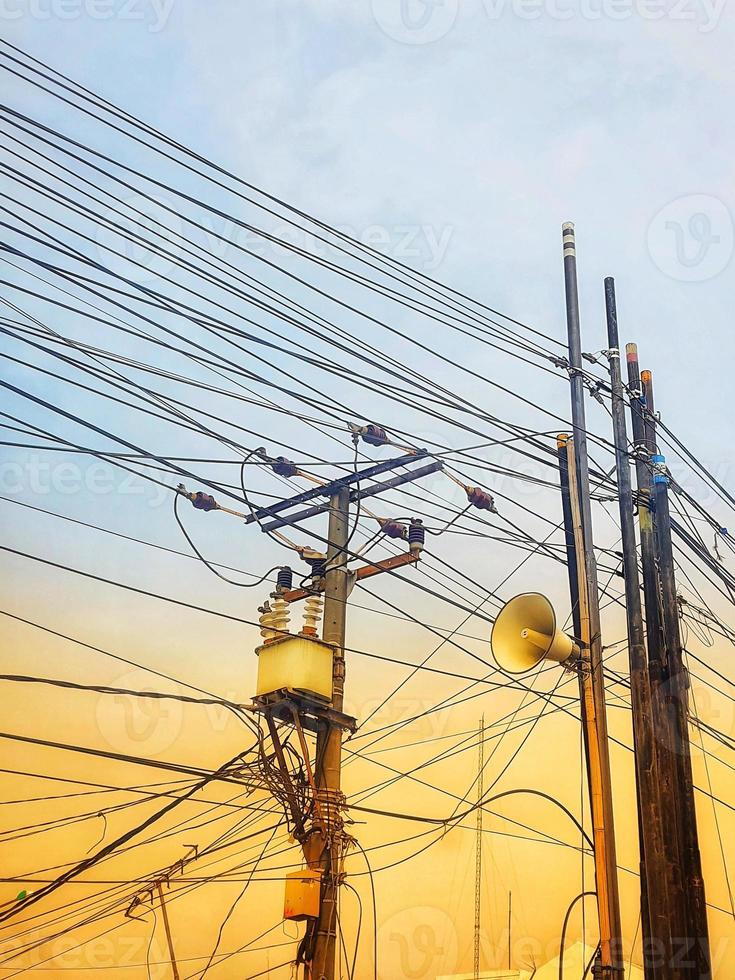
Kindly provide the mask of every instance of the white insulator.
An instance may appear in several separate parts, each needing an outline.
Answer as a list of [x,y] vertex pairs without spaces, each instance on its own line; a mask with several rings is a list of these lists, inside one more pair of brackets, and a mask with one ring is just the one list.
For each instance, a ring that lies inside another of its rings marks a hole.
[[274,628],[274,614],[267,602],[258,610],[262,613],[259,618],[260,628],[260,632],[265,642],[274,638],[276,634]]
[[323,598],[321,594],[314,594],[307,597],[304,604],[304,618],[303,633],[314,637],[317,633],[317,627],[322,615],[323,603]]
[[287,633],[288,629],[290,617],[290,611],[288,603],[281,595],[277,594],[272,597],[272,606],[273,614],[272,627],[279,633]]

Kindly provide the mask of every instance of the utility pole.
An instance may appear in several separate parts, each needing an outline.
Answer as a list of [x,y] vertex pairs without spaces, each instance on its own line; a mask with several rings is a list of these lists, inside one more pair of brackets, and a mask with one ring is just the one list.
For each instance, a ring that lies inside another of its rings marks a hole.
[[[335,957],[337,945],[337,904],[344,849],[342,811],[344,799],[341,789],[341,754],[342,728],[328,721],[321,723],[317,738],[317,760],[322,760],[316,771],[317,795],[324,824],[313,832],[305,847],[310,866],[319,868],[322,873],[322,897],[309,976],[312,980],[333,980],[335,973]],[[349,515],[350,487],[343,487],[330,497],[327,562],[324,589],[323,641],[334,646],[332,707],[341,713],[344,704],[346,611],[348,594],[347,548],[349,541]]]
[[667,892],[670,941],[662,955],[662,968],[667,968],[672,976],[682,976],[677,944],[688,934],[689,912],[683,885],[679,826],[682,817],[678,803],[675,750],[672,734],[671,705],[667,690],[665,645],[662,618],[656,536],[656,519],[652,486],[650,461],[656,453],[655,437],[645,405],[636,344],[626,344],[626,355],[636,467],[638,513],[648,656],[648,668],[652,708],[652,722],[659,768],[658,792],[666,857]]
[[684,666],[675,576],[668,494],[670,479],[664,458],[656,450],[656,421],[653,398],[653,381],[651,372],[645,370],[641,375],[646,424],[650,432],[650,444],[655,454],[651,457],[655,518],[655,535],[661,591],[661,603],[665,645],[665,673],[672,726],[673,755],[680,839],[679,843],[689,928],[682,938],[685,942],[684,960],[692,974],[704,980],[711,977],[709,941],[705,892],[700,856],[689,737],[688,673]]
[[601,792],[604,855],[598,855],[598,907],[602,906],[609,935],[601,945],[601,979],[606,980],[621,976],[623,970],[621,924],[609,757],[597,571],[593,540],[585,409],[574,225],[566,222],[562,227],[567,329],[575,465],[574,472],[569,471],[570,487],[576,482],[576,492],[570,492],[572,509],[579,508],[581,539],[578,543],[578,564],[582,558],[579,579],[580,613],[583,599],[582,580],[585,586],[589,636],[579,636],[588,645],[591,694],[590,710],[594,709],[596,745],[588,745],[588,754],[598,756],[602,783]]
[[571,531],[573,536],[580,630],[576,641],[583,653],[579,667],[580,709],[586,754],[594,848],[595,877],[600,941],[600,957],[596,976],[604,980],[621,979],[623,966],[620,962],[622,955],[619,902],[616,863],[610,863],[609,852],[614,850],[614,827],[608,821],[608,815],[612,810],[612,792],[609,766],[600,752],[600,717],[597,707],[590,656],[592,633],[589,600],[585,570],[586,558],[583,545],[583,524],[573,439],[566,439]]
[[483,808],[482,804],[483,796],[484,772],[484,715],[478,725],[478,764],[477,795],[478,805],[476,815],[476,852],[475,887],[474,953],[473,972],[474,980],[478,980],[480,973],[480,958],[481,946],[480,942],[481,922],[481,907],[483,824]]
[[172,936],[165,901],[162,883],[158,881],[157,886],[168,947],[172,971],[174,980],[180,980],[180,976],[174,950]]
[[[253,510],[245,518],[246,523],[258,522],[263,532],[280,534],[280,527],[298,525],[328,511],[327,554],[293,545],[310,567],[311,585],[292,588],[292,571],[282,568],[271,600],[260,607],[262,644],[255,650],[259,658],[257,688],[251,709],[264,715],[274,750],[271,758],[265,760],[308,867],[286,875],[284,919],[308,922],[298,950],[297,963],[304,966],[304,980],[335,980],[339,928],[338,903],[345,854],[352,840],[344,830],[345,799],[341,786],[342,732],[356,730],[356,719],[344,714],[346,608],[353,583],[381,573],[391,573],[419,561],[426,540],[422,521],[412,518],[409,523],[370,516],[379,522],[382,534],[407,541],[407,551],[349,570],[348,560],[357,556],[351,552],[350,505],[443,470],[442,460],[429,460],[427,450],[418,449],[316,485],[289,498]],[[355,440],[361,436],[371,445],[389,444],[386,432],[373,424],[353,430]],[[299,633],[289,632],[290,605],[305,599],[304,624]],[[281,476],[303,476],[294,463],[281,457],[273,459],[261,454]],[[294,730],[298,740],[287,757],[281,732]],[[324,594],[324,617],[321,640],[317,638],[317,626]],[[314,763],[305,732],[317,736]],[[400,468],[405,471],[380,482],[373,478]],[[300,756],[298,769],[289,763],[294,752]]]
[[614,280],[609,277],[604,281],[613,424],[625,587],[632,716],[638,809],[641,897],[641,920],[643,928],[644,969],[647,980],[668,980],[671,976],[671,957],[665,956],[663,964],[653,953],[659,949],[671,949],[667,869],[662,823],[662,811],[658,791],[660,776],[656,744],[653,735],[653,712],[646,654],[633,508],[633,500],[625,416],[625,401],[621,370],[621,359]]

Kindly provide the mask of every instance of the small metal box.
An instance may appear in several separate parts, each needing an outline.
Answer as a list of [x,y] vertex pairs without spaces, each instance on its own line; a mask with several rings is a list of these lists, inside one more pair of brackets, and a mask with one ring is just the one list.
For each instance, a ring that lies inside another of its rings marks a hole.
[[310,918],[318,918],[320,905],[321,871],[305,869],[287,874],[285,884],[284,919],[295,920],[299,921]]
[[324,703],[330,703],[332,698],[333,656],[333,647],[317,639],[299,635],[287,635],[273,640],[257,648],[258,659],[257,696],[264,696],[283,690],[289,690]]

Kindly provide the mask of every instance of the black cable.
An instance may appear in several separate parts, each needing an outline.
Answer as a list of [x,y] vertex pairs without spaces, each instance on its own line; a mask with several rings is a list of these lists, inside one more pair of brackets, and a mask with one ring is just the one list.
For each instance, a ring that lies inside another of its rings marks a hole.
[[215,568],[199,551],[186,530],[179,516],[177,506],[180,494],[176,493],[173,499],[173,513],[178,525],[187,541],[196,555],[207,568],[211,572],[224,581],[239,587],[250,588],[258,586],[269,578],[273,573],[278,571],[281,566],[275,566],[267,571],[254,582],[248,583],[237,581],[226,576]]
[[[567,909],[563,922],[560,941],[559,956],[559,980],[564,980],[564,969],[563,965],[565,948],[566,934],[569,920],[573,910],[577,903],[584,900],[584,898],[591,896],[597,897],[597,893],[588,891],[581,893],[574,898]],[[585,976],[587,972],[585,969]]]

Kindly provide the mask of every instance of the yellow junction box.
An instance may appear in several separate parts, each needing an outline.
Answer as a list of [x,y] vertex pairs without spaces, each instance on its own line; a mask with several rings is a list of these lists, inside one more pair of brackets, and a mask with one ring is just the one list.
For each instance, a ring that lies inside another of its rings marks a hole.
[[258,657],[257,696],[263,696],[285,689],[328,703],[332,701],[333,647],[317,639],[298,635],[289,635],[275,639],[256,650]]
[[285,884],[284,919],[295,920],[303,920],[309,918],[318,918],[320,903],[321,871],[305,869],[287,874]]

